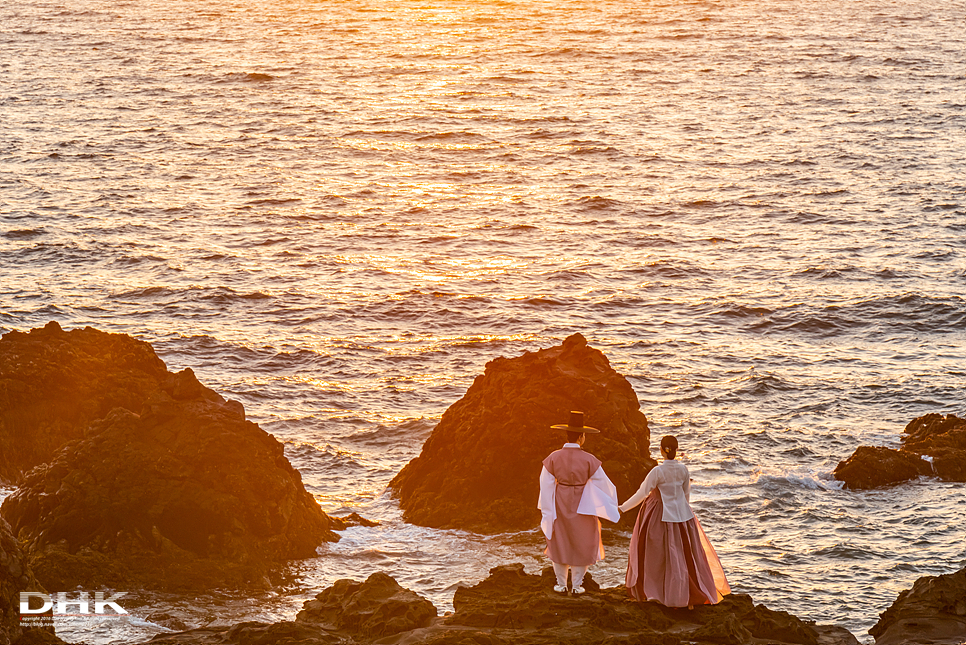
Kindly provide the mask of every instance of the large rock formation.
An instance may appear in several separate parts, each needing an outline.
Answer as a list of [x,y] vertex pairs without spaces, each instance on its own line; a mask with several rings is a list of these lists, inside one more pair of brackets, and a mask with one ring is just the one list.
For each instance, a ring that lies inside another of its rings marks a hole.
[[844,628],[819,626],[754,603],[748,595],[730,595],[719,605],[700,607],[694,610],[670,609],[653,602],[641,603],[630,598],[622,587],[601,589],[589,577],[586,581],[587,594],[571,598],[552,593],[553,575],[549,567],[540,575],[525,573],[522,564],[494,568],[488,578],[472,588],[459,588],[454,598],[455,613],[439,617],[429,603],[412,592],[401,588],[385,574],[376,573],[363,583],[342,580],[307,603],[294,621],[271,624],[245,623],[232,627],[206,628],[157,636],[149,642],[153,645],[243,644],[283,642],[302,645],[382,643],[436,645],[676,645],[687,643],[699,645],[768,643],[774,645],[858,645],[858,641]]
[[399,499],[407,522],[438,528],[456,528],[484,532],[518,531],[534,527],[540,522],[536,505],[542,459],[565,442],[565,433],[549,429],[552,424],[567,423],[570,410],[584,410],[586,424],[601,430],[601,434],[589,435],[585,448],[599,458],[622,500],[634,492],[655,462],[649,457],[649,429],[631,384],[611,367],[604,354],[588,346],[583,336],[575,333],[558,346],[510,359],[500,358],[491,361],[461,399],[448,408],[420,452],[389,484]]
[[918,579],[910,590],[903,590],[890,608],[881,614],[878,622],[868,631],[875,639],[876,645],[960,645],[966,641],[966,568],[953,573],[939,576],[929,576]]
[[20,593],[27,591],[43,592],[31,571],[27,559],[13,535],[8,524],[0,517],[0,645],[17,645],[31,643],[62,643],[54,634],[52,627],[26,628],[21,624],[20,604]]
[[331,528],[342,528],[325,515],[283,453],[283,446],[272,436],[245,419],[242,405],[225,399],[199,383],[190,370],[166,376],[159,389],[139,408],[141,415],[120,407],[90,425],[83,438],[67,443],[50,462],[30,471],[17,491],[5,500],[0,512],[26,546],[32,567],[42,585],[55,589],[106,587],[114,588],[201,589],[219,585],[266,585],[265,576],[286,559],[314,556],[319,543],[338,539]]
[[113,407],[122,407],[137,412],[148,397],[160,389],[160,383],[169,375],[164,364],[148,343],[120,334],[111,334],[88,328],[64,332],[55,321],[42,328],[25,333],[11,331],[0,338],[0,480],[17,481],[31,468],[48,460],[67,441],[80,438],[90,421],[104,417]]
[[944,416],[936,413],[916,418],[905,427],[899,449],[880,447],[861,446],[846,460],[838,464],[833,474],[850,489],[869,489],[908,481],[921,476],[935,476],[945,481],[966,482],[966,421],[952,414]]

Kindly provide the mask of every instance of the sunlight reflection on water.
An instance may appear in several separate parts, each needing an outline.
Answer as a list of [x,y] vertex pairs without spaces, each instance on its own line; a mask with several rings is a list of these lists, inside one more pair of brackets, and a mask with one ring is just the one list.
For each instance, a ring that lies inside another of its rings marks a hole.
[[[736,589],[808,619],[844,624],[861,637],[899,591],[919,577],[962,567],[963,487],[926,480],[868,494],[838,490],[828,473],[859,444],[894,445],[905,422],[930,411],[962,412],[965,310],[963,87],[966,45],[954,4],[859,0],[835,9],[816,3],[437,2],[208,2],[202,12],[191,2],[24,1],[0,7],[6,38],[0,140],[0,331],[41,326],[49,320],[132,333],[152,342],[172,370],[191,366],[204,383],[244,403],[251,418],[286,442],[287,453],[327,511],[355,510],[385,522],[378,530],[353,529],[322,557],[299,565],[305,588],[276,600],[219,599],[219,619],[290,615],[311,589],[383,566],[445,608],[457,583],[479,581],[491,566],[513,560],[540,567],[538,535],[478,536],[408,527],[382,491],[489,360],[546,347],[579,330],[631,381],[656,434],[678,433],[696,479],[696,507]],[[623,536],[616,534],[600,580],[615,585],[623,578]]]

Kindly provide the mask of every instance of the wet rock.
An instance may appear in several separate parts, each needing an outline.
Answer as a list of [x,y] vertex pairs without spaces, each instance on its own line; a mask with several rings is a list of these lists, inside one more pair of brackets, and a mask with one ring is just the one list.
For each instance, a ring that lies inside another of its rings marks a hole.
[[844,482],[847,488],[856,489],[868,489],[900,483],[931,474],[930,465],[919,456],[910,452],[882,447],[860,446],[849,458],[838,464],[833,473],[834,478]]
[[371,527],[379,526],[380,521],[370,520],[354,512],[345,516],[331,517],[333,523],[332,530],[343,530],[347,528],[356,526]]
[[585,448],[601,460],[621,499],[631,496],[655,462],[649,456],[649,429],[632,387],[599,350],[589,347],[583,336],[574,333],[561,345],[509,359],[499,358],[489,362],[464,395],[447,410],[418,455],[390,483],[409,522],[430,527],[463,529],[489,533],[529,529],[540,523],[536,504],[542,460],[566,441],[565,433],[549,429],[552,424],[567,423],[570,409],[585,411],[585,424],[601,429],[601,434],[589,435]]
[[44,586],[55,589],[107,587],[111,588],[204,589],[214,586],[265,586],[281,561],[315,556],[318,544],[338,539],[327,516],[303,486],[300,475],[285,458],[281,444],[200,383],[189,370],[165,378],[161,390],[147,398],[140,415],[119,407],[89,426],[83,438],[69,442],[49,462],[29,471],[20,488],[5,500],[0,512],[26,547],[35,574]]
[[[21,624],[20,607],[20,593],[27,591],[44,592],[43,588],[38,584],[29,566],[26,556],[22,551],[7,522],[0,518],[0,645],[10,645],[16,643],[23,645],[28,642],[49,643],[63,643],[60,639],[55,637],[53,628],[44,628],[24,629]],[[46,616],[53,616],[49,611]]]
[[50,459],[57,450],[68,441],[81,438],[89,422],[103,417],[115,406],[138,412],[146,398],[157,391],[168,374],[164,364],[149,344],[126,335],[105,333],[89,327],[66,332],[54,321],[42,328],[25,333],[15,331],[5,334],[0,341],[0,480],[17,482],[31,468]]
[[923,476],[934,476],[945,481],[966,482],[966,421],[953,415],[928,414],[913,420],[906,426],[899,450],[882,447],[861,446],[847,459],[839,464],[833,473],[836,479],[843,481],[848,489],[867,489],[896,484]]
[[305,604],[297,616],[297,622],[321,626],[369,639],[376,639],[427,626],[437,614],[437,609],[431,603],[414,592],[403,588],[392,578],[384,573],[379,572],[372,574],[363,584],[348,580],[340,580]]
[[881,614],[879,620],[868,632],[874,637],[876,645],[960,645],[966,641],[966,567],[954,573],[938,576],[927,576],[918,579],[911,589],[901,592],[890,608]]
[[157,611],[145,616],[145,620],[174,631],[183,631],[189,629],[189,625],[179,617],[168,612],[164,611]]

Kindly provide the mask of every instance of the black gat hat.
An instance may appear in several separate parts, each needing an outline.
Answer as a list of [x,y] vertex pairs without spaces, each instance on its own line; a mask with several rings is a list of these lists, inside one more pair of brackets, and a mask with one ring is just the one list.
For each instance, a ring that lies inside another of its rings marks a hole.
[[569,422],[566,426],[561,424],[551,426],[552,429],[569,431],[573,432],[590,433],[600,433],[600,430],[589,426],[584,426],[584,413],[581,411],[571,411]]

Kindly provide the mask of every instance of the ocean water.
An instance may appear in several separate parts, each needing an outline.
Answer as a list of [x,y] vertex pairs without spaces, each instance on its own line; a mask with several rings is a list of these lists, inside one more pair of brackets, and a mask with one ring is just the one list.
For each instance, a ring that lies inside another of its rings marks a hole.
[[[131,594],[132,618],[60,626],[64,638],[98,644],[136,642],[164,630],[154,615],[164,611],[194,625],[291,618],[304,600],[336,580],[384,570],[447,611],[457,585],[476,583],[498,564],[521,561],[533,572],[545,565],[538,531],[492,536],[407,526],[385,488],[489,360],[553,345],[578,330],[630,380],[656,435],[676,433],[695,481],[693,503],[736,591],[803,618],[846,626],[865,642],[878,614],[918,578],[966,567],[964,486],[926,479],[886,490],[850,493],[830,478],[835,465],[861,444],[895,445],[906,422],[928,412],[966,414],[966,5],[960,0],[583,2],[414,0],[371,2],[18,0],[0,8],[0,332],[59,323],[128,333],[151,342],[172,371],[191,366],[205,384],[244,403],[250,418],[285,442],[287,454],[328,513],[358,512],[383,524],[349,529],[315,559],[293,564],[294,585],[254,599],[224,589],[197,597]],[[607,559],[591,571],[605,586],[622,583],[628,535],[610,530]]]

